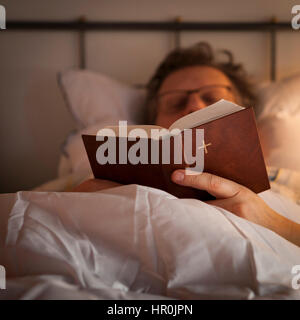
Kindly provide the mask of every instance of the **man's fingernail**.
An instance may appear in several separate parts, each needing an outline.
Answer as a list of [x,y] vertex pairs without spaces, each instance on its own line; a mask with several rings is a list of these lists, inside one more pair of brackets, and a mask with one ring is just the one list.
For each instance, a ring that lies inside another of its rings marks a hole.
[[184,173],[180,171],[175,171],[177,172],[174,172],[173,176],[173,180],[177,182],[182,182],[184,179]]

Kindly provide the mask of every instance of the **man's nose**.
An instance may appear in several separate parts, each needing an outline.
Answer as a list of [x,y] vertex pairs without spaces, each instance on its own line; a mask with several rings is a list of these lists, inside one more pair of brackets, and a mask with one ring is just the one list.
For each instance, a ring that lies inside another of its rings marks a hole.
[[188,114],[203,108],[207,107],[207,104],[201,99],[197,93],[193,93],[191,94],[190,94],[187,100],[185,108],[185,113]]

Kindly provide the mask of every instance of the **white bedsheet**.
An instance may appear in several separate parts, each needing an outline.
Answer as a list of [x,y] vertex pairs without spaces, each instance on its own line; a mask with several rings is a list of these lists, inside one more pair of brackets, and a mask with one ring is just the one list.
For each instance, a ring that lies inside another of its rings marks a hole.
[[[0,196],[1,217],[3,230],[5,216],[9,216],[5,245],[0,248],[0,264],[5,266],[7,274],[6,290],[0,290],[0,298],[5,299],[147,299],[260,299],[269,298],[300,299],[300,290],[294,290],[291,285],[294,276],[291,272],[293,265],[300,265],[300,248],[287,241],[271,231],[240,218],[225,210],[208,205],[198,200],[186,199],[178,199],[162,191],[136,185],[129,185],[94,193],[25,192]],[[300,223],[300,207],[271,191],[260,194],[270,206],[286,217]]]

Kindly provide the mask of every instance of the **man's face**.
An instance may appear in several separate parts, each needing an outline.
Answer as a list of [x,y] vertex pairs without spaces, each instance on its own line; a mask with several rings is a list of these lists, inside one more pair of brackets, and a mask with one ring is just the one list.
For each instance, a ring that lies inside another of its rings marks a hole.
[[237,102],[237,99],[233,85],[227,76],[220,71],[212,67],[204,66],[193,66],[177,70],[169,75],[164,81],[161,86],[157,96],[157,113],[156,124],[163,127],[167,128],[176,120],[188,114],[203,108],[221,99],[225,99],[233,102]]

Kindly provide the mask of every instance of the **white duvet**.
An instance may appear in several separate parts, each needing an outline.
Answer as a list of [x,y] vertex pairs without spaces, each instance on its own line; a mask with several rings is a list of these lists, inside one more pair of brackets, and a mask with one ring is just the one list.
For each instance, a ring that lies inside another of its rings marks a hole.
[[[0,298],[5,299],[132,299],[254,299],[269,298],[300,299],[300,290],[292,289],[293,266],[300,265],[300,248],[287,241],[269,230],[240,218],[224,210],[193,199],[178,199],[162,191],[136,185],[129,185],[94,193],[30,192],[19,192],[15,194],[0,195],[2,241],[4,242],[0,250],[0,264],[6,267],[6,290],[0,290]],[[266,191],[260,195],[272,208],[288,218],[300,223],[300,207],[271,191]],[[7,216],[9,216],[6,235],[5,234]]]

